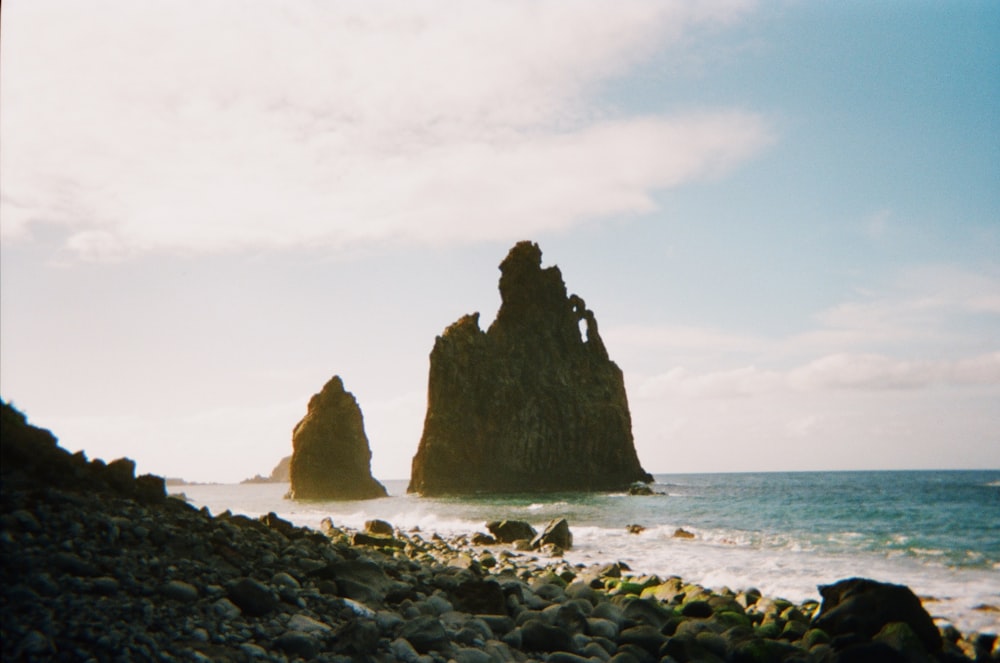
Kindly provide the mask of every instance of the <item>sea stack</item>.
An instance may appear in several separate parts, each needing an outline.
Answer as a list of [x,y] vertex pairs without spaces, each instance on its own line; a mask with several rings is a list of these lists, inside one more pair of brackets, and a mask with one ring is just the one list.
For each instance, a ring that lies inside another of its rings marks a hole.
[[413,462],[409,491],[426,495],[492,493],[624,490],[635,481],[653,481],[640,465],[633,442],[630,416],[621,369],[610,359],[599,334],[594,314],[576,294],[569,297],[558,266],[542,268],[540,246],[527,241],[516,244],[500,265],[499,288],[502,302],[495,320],[485,333],[479,327],[479,313],[463,316],[438,336],[430,356],[428,404],[422,437]]
[[362,413],[354,396],[345,390],[341,377],[335,376],[309,401],[307,415],[293,428],[293,452],[290,464],[290,499],[357,500],[387,496],[386,488],[372,477],[370,467],[371,453],[364,427]]

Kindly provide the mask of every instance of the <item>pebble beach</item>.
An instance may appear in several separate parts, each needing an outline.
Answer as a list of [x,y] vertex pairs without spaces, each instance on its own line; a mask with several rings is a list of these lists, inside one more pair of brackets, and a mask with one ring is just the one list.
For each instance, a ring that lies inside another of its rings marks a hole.
[[162,479],[148,475],[134,477],[134,464],[125,459],[107,464],[61,450],[49,432],[29,426],[16,411],[4,404],[2,520],[2,659],[13,661],[403,661],[419,663],[695,661],[997,660],[996,636],[941,629],[942,649],[928,652],[904,624],[862,637],[826,632],[816,624],[817,602],[796,604],[746,588],[710,590],[675,577],[650,576],[621,564],[586,566],[566,563],[556,545],[534,550],[469,535],[446,539],[426,531],[403,531],[375,522],[365,532],[326,521],[321,531],[296,526],[270,513],[257,518],[225,513],[215,515],[166,495]]

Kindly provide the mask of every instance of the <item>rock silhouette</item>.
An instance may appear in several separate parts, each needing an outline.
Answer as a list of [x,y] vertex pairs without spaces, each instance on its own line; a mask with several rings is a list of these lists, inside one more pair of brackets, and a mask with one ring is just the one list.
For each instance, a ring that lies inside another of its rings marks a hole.
[[354,396],[345,390],[341,378],[335,375],[309,402],[307,414],[296,426],[293,432],[293,452],[290,464],[290,485],[289,497],[295,499],[323,499],[340,500],[367,499],[387,496],[384,486],[372,477],[370,469],[371,452],[364,429],[362,413]]
[[531,241],[516,244],[501,264],[499,286],[502,302],[495,321],[485,333],[479,328],[478,313],[462,317],[437,338],[430,357],[428,405],[422,438],[413,462],[409,491],[426,495],[445,494],[623,490],[636,481],[653,481],[641,467],[634,447],[629,410],[621,370],[608,357],[593,313],[577,295],[568,296],[559,267],[541,268],[541,249]]

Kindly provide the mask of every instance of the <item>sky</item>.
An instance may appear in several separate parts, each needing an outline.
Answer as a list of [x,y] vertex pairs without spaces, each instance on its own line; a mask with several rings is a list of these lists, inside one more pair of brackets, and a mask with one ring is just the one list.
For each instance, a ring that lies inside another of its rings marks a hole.
[[515,242],[530,238],[595,313],[609,353],[624,372],[639,460],[653,473],[820,470],[1000,468],[1000,3],[603,0],[478,0],[409,2],[14,0],[3,3],[0,43],[0,395],[88,458],[135,458],[139,471],[192,480],[234,482],[269,470],[291,450],[291,431],[328,378],[338,374],[362,406],[377,479],[406,479],[419,441],[426,407],[428,358],[436,336],[462,315],[478,311],[485,329],[499,306],[497,266]]

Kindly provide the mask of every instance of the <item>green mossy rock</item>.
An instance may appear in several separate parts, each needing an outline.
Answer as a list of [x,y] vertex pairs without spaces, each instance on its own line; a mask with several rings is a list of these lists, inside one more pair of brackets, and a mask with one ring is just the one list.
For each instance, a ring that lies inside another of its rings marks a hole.
[[814,628],[807,631],[802,637],[799,644],[806,649],[811,649],[815,646],[823,644],[829,644],[831,640],[830,636],[824,631],[821,629]]
[[722,610],[714,614],[715,621],[720,624],[726,629],[738,626],[743,627],[748,629],[752,628],[752,623],[749,617],[742,613],[729,610]]
[[782,661],[794,655],[803,653],[800,649],[790,644],[781,641],[765,639],[748,640],[734,648],[732,659],[747,663],[773,663]]
[[919,638],[910,626],[903,622],[893,622],[886,625],[879,633],[874,636],[873,641],[881,642],[910,657],[923,654],[925,650],[923,645]]
[[755,632],[758,637],[768,639],[775,639],[779,637],[782,631],[782,627],[777,623],[772,621],[773,622],[766,622],[755,628]]

